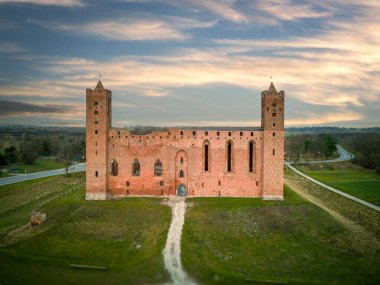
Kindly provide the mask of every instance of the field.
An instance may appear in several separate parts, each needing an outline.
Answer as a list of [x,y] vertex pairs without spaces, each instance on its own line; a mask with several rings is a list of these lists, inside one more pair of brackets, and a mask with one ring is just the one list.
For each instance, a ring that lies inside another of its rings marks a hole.
[[[61,162],[54,159],[41,158],[37,159],[36,159],[35,163],[31,165],[27,164],[17,164],[8,166],[4,165],[0,166],[2,168],[14,169],[14,173],[23,174],[25,173],[25,169],[26,169],[26,173],[31,173],[50,170],[64,168],[65,164]],[[4,178],[10,175],[2,174],[0,178]]]
[[[161,199],[147,198],[138,198],[101,202],[84,200],[84,176],[82,174],[65,178],[61,176],[22,184],[17,186],[0,188],[0,284],[120,284],[163,283],[168,280],[168,275],[164,268],[161,253],[165,242],[170,220],[170,208],[161,204]],[[32,211],[36,210],[47,213],[47,220],[43,225],[31,227],[27,224]],[[70,264],[105,266],[107,271],[69,268]]]
[[64,168],[65,166],[64,162],[57,161],[53,159],[45,159],[39,158],[41,159],[37,159],[33,165],[21,164],[16,165],[17,173],[25,173],[25,169],[26,169],[26,173],[30,173],[42,171],[57,169]]
[[259,199],[224,198],[201,198],[187,199],[194,205],[188,210],[182,240],[182,248],[184,268],[199,281],[208,284],[243,284],[275,282],[304,283],[369,284],[379,284],[380,278],[380,262],[378,258],[379,250],[374,244],[358,245],[355,234],[322,209],[308,202],[289,189],[285,187],[285,201],[263,201]]
[[[297,193],[285,186],[285,201],[264,201],[260,199],[240,198],[187,198],[188,206],[182,238],[182,262],[187,273],[201,284],[236,284],[279,283],[302,284],[306,283],[321,284],[325,283],[346,284],[378,284],[380,276],[380,240],[380,217],[378,213],[359,204],[327,191],[286,169],[286,181]],[[162,253],[170,223],[171,209],[163,204],[160,198],[132,198],[108,201],[84,201],[84,174],[70,174],[68,178],[58,176],[33,180],[0,187],[0,284],[164,284],[169,281],[169,276],[164,268]],[[47,212],[47,220],[41,225],[33,227],[28,224],[32,211]],[[326,211],[302,198],[299,191],[334,211]],[[105,267],[106,270],[83,269],[71,268],[70,264],[88,265]]]
[[296,165],[297,168],[306,174],[313,178],[330,186],[367,201],[380,206],[380,176],[373,171],[365,169],[348,162],[344,163],[322,164],[316,166],[300,165]]

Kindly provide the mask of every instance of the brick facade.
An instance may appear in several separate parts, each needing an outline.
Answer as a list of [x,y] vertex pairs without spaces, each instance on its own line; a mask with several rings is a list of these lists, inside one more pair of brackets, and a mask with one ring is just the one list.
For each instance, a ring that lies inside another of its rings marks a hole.
[[216,127],[172,128],[167,131],[150,133],[145,135],[135,135],[124,129],[111,128],[111,91],[105,89],[99,80],[95,90],[86,89],[86,158],[87,162],[86,181],[86,200],[103,200],[111,197],[138,196],[142,195],[163,196],[182,194],[190,196],[214,196],[259,197],[266,199],[283,199],[284,118],[284,91],[277,92],[272,82],[267,91],[262,91],[262,120],[261,127],[255,128]]

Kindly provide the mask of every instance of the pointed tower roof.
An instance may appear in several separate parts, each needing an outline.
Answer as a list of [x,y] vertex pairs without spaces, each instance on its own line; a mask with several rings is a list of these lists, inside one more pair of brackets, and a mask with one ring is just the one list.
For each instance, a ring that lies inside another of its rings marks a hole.
[[99,90],[103,90],[104,88],[102,82],[99,80],[95,88],[95,89]]
[[271,82],[268,90],[269,93],[273,93],[273,92],[277,93],[277,91],[273,83],[274,82]]

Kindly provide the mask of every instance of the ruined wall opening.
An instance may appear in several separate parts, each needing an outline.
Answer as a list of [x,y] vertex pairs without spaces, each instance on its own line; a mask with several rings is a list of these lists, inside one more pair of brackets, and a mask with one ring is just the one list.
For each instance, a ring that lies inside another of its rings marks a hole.
[[162,176],[163,169],[162,164],[162,163],[158,158],[155,162],[154,167],[154,176]]
[[204,171],[207,172],[209,171],[210,167],[209,168],[210,159],[210,155],[209,146],[210,144],[208,140],[205,140],[203,144],[203,150],[204,160],[203,158],[204,164]]
[[249,172],[253,172],[254,170],[254,142],[250,141],[252,142],[249,142]]
[[118,174],[118,164],[116,160],[114,159],[112,159],[111,162],[111,175],[113,176],[117,176]]
[[132,164],[132,175],[135,176],[140,176],[140,164],[138,160],[136,159],[135,158]]
[[227,172],[231,172],[232,170],[232,143],[233,142],[229,141],[227,143]]

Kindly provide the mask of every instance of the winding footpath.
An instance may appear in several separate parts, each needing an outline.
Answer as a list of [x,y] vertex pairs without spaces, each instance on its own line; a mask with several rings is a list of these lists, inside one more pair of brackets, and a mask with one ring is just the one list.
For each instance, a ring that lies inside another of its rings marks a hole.
[[185,197],[170,197],[167,205],[172,208],[172,219],[165,247],[163,251],[164,261],[165,268],[167,269],[171,276],[172,282],[171,284],[180,285],[195,285],[196,283],[190,279],[186,273],[183,269],[180,256],[181,252],[181,238],[183,225],[184,223],[186,206]]
[[[293,162],[284,162],[285,165],[292,170],[303,177],[324,188],[328,190],[336,193],[347,198],[373,209],[377,211],[380,211],[380,207],[376,205],[349,194],[327,185],[321,182],[316,180],[309,176],[303,173],[291,165],[296,162]],[[314,161],[297,162],[298,163],[302,163],[304,164],[309,163],[324,163],[341,162],[349,160],[353,158],[353,155],[346,150],[341,146],[337,144],[337,148],[340,156],[338,158],[330,160]]]

